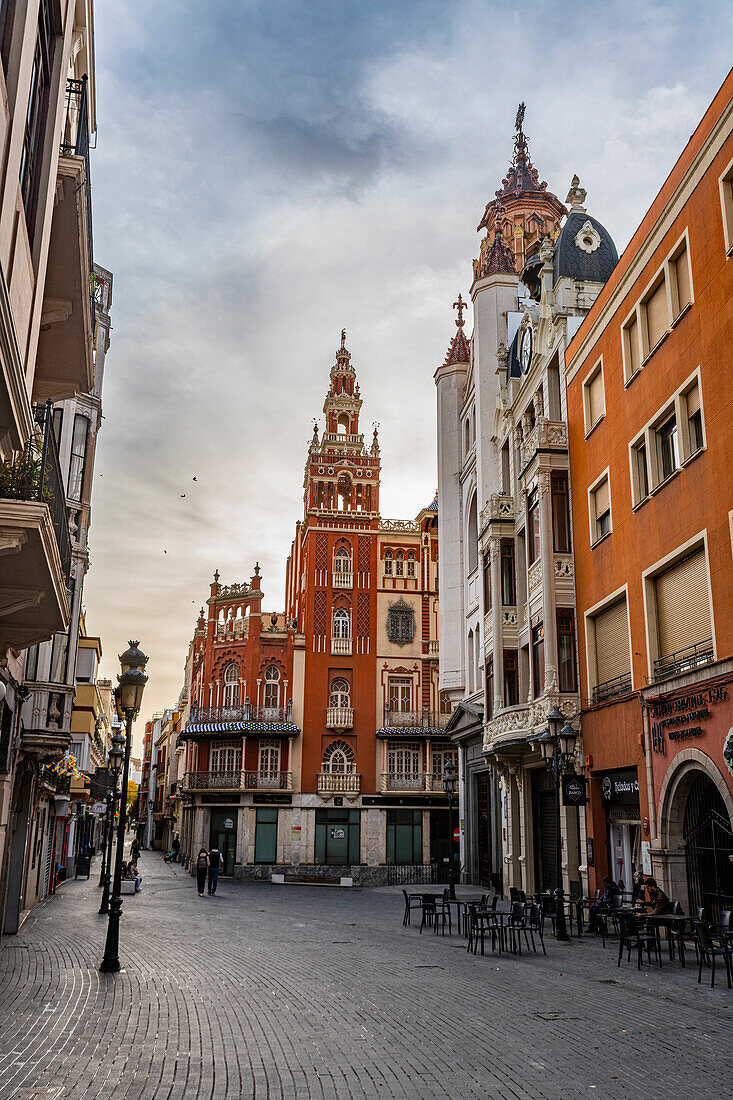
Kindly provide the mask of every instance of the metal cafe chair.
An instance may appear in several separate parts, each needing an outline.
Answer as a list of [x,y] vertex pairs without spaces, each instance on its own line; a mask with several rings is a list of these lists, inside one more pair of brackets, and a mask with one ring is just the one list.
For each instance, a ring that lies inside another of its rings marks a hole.
[[526,920],[526,927],[529,932],[532,942],[533,949],[536,951],[534,936],[535,931],[538,934],[543,952],[546,956],[546,951],[544,943],[543,932],[544,918],[540,906],[535,903],[531,903],[525,910]]
[[422,902],[422,916],[420,928],[420,935],[426,925],[432,926],[436,935],[439,928],[444,936],[446,923],[450,934],[452,934],[452,922],[450,908],[442,898],[424,896]]
[[411,910],[422,910],[423,904],[422,895],[416,894],[410,894],[403,888],[402,892],[404,896],[405,907],[403,917],[403,926],[407,926],[411,924]]
[[632,949],[637,950],[637,969],[640,970],[643,951],[646,948],[650,963],[653,950],[659,966],[661,967],[661,953],[656,932],[647,928],[643,921],[630,914],[619,913],[618,917],[619,931],[619,951],[617,963],[619,968],[624,949],[627,949],[627,961],[629,961]]
[[722,956],[726,970],[728,988],[731,988],[731,953],[726,940],[713,936],[708,927],[703,921],[695,920],[693,923],[699,951],[698,984],[700,983],[703,963],[711,966],[711,989],[715,983],[716,959]]

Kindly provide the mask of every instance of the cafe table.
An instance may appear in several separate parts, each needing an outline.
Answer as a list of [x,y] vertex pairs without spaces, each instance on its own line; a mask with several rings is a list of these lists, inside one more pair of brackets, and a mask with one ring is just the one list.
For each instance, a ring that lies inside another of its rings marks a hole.
[[[690,920],[689,915],[679,914],[644,914],[646,921],[650,926],[655,928],[658,940],[660,939],[659,933],[660,927],[665,927],[667,930],[668,949],[670,961],[673,959],[673,941],[669,933],[673,929],[676,931],[684,931],[687,924]],[[684,947],[680,952],[680,960],[682,965],[684,965]]]

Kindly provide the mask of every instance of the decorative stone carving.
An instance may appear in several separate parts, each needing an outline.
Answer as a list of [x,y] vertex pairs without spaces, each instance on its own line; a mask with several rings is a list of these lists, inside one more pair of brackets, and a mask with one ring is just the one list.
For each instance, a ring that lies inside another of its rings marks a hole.
[[538,558],[530,567],[528,573],[528,585],[529,593],[531,594],[536,590],[541,587],[542,579],[542,566],[541,559]]
[[538,474],[538,482],[539,492],[541,496],[547,495],[550,491],[550,471],[546,469],[541,469]]
[[574,238],[574,242],[577,247],[586,253],[590,254],[596,251],[600,247],[601,241],[600,235],[590,221],[586,221]]
[[518,615],[516,607],[504,607],[502,614],[502,622],[505,627],[516,627],[518,624]]
[[420,524],[416,521],[406,521],[394,519],[380,519],[379,524],[379,530],[396,532],[415,533],[419,533],[420,529]]
[[558,578],[572,578],[574,575],[574,564],[572,554],[554,555],[553,565],[554,575]]

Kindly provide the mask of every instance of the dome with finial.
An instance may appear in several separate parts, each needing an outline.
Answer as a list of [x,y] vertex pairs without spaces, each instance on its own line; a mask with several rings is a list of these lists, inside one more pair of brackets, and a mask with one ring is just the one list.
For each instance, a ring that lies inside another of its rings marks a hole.
[[602,283],[607,281],[618,260],[618,254],[614,241],[603,225],[588,214],[584,205],[587,192],[580,185],[580,178],[574,174],[566,201],[570,206],[568,217],[555,244],[554,253],[554,281],[566,277]]
[[458,330],[450,343],[445,360],[445,365],[470,363],[470,340],[465,335],[463,328],[465,323],[463,312],[467,307],[459,292],[457,301],[453,303],[453,308],[458,311],[458,316],[455,322]]

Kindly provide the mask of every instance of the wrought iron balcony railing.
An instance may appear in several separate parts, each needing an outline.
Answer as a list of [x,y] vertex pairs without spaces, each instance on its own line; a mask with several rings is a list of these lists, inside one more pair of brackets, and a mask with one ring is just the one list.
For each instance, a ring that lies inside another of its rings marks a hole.
[[384,726],[390,728],[411,728],[444,729],[451,715],[424,709],[417,711],[409,711],[395,710],[385,706],[384,713]]
[[658,680],[687,671],[712,662],[714,658],[713,642],[710,638],[698,643],[684,648],[676,652],[654,661],[654,671],[653,680]]
[[292,722],[292,700],[284,706],[267,706],[255,705],[248,701],[244,705],[211,707],[204,707],[192,706],[190,710],[189,724],[246,721],[252,721],[278,723],[287,723]]
[[53,427],[53,405],[49,403],[34,407],[34,417],[40,430],[28,443],[24,451],[14,454],[11,460],[0,464],[0,498],[39,502],[48,505],[59,552],[64,579],[68,587],[70,578],[71,562],[71,543],[69,531],[69,520],[64,485]]
[[444,793],[442,775],[429,772],[403,772],[390,771],[382,773],[382,792],[403,791]]
[[184,776],[183,789],[187,791],[202,790],[292,790],[292,773],[288,771],[250,771],[238,770],[189,772]]
[[629,693],[632,689],[632,681],[630,672],[611,679],[595,686],[592,693],[592,703],[598,703],[620,695]]

